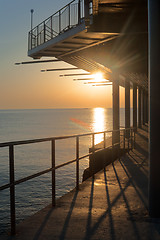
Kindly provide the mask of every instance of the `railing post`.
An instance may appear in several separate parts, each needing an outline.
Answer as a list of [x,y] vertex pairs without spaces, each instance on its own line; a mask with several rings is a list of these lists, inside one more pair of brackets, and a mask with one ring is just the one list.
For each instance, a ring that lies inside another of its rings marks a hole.
[[91,168],[92,176],[94,179],[95,167],[95,161],[94,157],[95,149],[95,135],[93,132],[92,137],[92,161]]
[[9,147],[9,159],[10,175],[10,204],[11,220],[11,235],[15,235],[16,231],[16,225],[15,208],[15,187],[14,183],[15,179],[14,174],[14,147],[15,146],[11,145]]
[[31,49],[32,49],[34,44],[33,43],[33,31],[31,31]]
[[29,31],[28,38],[28,50],[31,50],[31,33]]
[[131,149],[133,149],[133,129],[131,129]]
[[76,189],[79,190],[79,138],[77,135],[76,140]]
[[52,157],[51,161],[52,159],[52,206],[54,207],[56,204],[55,198],[56,200],[55,195],[56,197],[55,187],[55,140],[54,138],[51,142],[51,146],[52,152],[51,150]]
[[45,42],[46,29],[45,22],[44,23],[44,44]]
[[59,35],[61,31],[61,11],[59,11]]
[[124,151],[125,149],[125,128],[124,130],[124,134],[123,138],[124,144]]
[[93,132],[92,137],[92,153],[96,152],[95,151],[95,136]]
[[81,12],[80,4],[80,0],[78,2],[78,24],[80,24]]
[[106,137],[106,133],[104,131],[104,148],[106,148],[106,144],[105,139]]
[[[127,136],[128,140],[128,152],[129,150],[129,146],[130,136]],[[129,132],[128,131],[127,135],[130,134],[130,129]]]
[[[112,163],[114,159],[114,152],[113,154],[114,150],[114,144],[112,140]],[[113,130],[112,132],[112,139],[113,137]]]
[[39,26],[37,26],[37,47],[39,44]]
[[68,5],[69,9],[69,29],[70,27],[70,4]]
[[52,30],[53,26],[52,27],[53,23],[52,25],[53,18],[51,15],[51,40],[53,37],[53,28]]
[[134,130],[134,149],[135,147],[135,134],[136,134]]
[[119,141],[118,154],[118,158],[120,161],[120,151],[121,139],[121,131],[119,129],[119,134],[120,136]]

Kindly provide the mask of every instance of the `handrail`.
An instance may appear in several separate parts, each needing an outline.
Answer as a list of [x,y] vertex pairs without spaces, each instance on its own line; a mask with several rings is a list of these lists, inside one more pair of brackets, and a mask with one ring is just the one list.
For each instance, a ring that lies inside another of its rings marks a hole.
[[74,2],[76,1],[74,0],[73,0],[68,4],[67,4],[59,10],[50,16],[46,19],[44,20],[39,24],[31,30],[31,31],[35,29],[35,28],[43,23],[51,18],[55,15],[60,11],[62,10]]
[[[82,134],[78,134],[65,136],[61,136],[45,138],[36,139],[28,140],[16,141],[0,143],[0,148],[9,147],[9,159],[10,179],[10,183],[0,186],[0,191],[4,190],[5,189],[10,188],[10,202],[11,224],[11,235],[15,235],[16,231],[16,227],[15,206],[15,187],[16,185],[50,172],[52,172],[52,206],[55,206],[55,191],[56,193],[55,185],[56,187],[55,178],[55,170],[75,162],[76,164],[76,188],[78,191],[79,187],[79,161],[96,153],[97,152],[101,151],[103,149],[114,147],[117,145],[119,146],[123,141],[123,146],[125,149],[125,145],[126,131],[128,135],[127,139],[128,141],[128,148],[129,150],[129,145],[131,142],[131,148],[133,148],[135,141],[135,133],[134,128],[126,128],[128,129],[124,129],[105,131],[97,132],[93,132]],[[51,142],[51,152],[52,166],[49,168],[31,175],[17,180],[15,180],[14,173],[15,175],[14,166],[14,147],[20,145],[37,143],[46,142]],[[57,140],[68,139],[70,138],[75,138],[76,140],[76,158],[62,164],[56,165],[55,150],[55,143]],[[92,152],[82,156],[79,156],[79,138],[85,136],[92,136]],[[119,137],[121,131],[123,134],[123,138],[122,142],[119,138],[119,142],[113,144],[107,147],[105,141],[106,137],[106,133],[116,133],[114,132],[119,132]],[[104,144],[101,148],[96,149],[95,146],[95,135],[97,134],[104,134],[103,138]],[[133,133],[134,131],[134,135],[133,137]],[[133,141],[134,138],[134,143]]]
[[[66,5],[62,8],[46,19],[29,31],[28,38],[28,49],[31,50],[36,47],[52,39],[65,31],[74,27],[80,24],[83,18],[84,20],[85,16],[85,9],[84,0],[73,0],[68,4]],[[46,28],[47,26],[49,30],[50,29],[49,35],[47,36],[46,32]],[[90,15],[92,15],[92,11],[90,9]]]
[[[91,132],[83,134],[77,134],[61,136],[52,137],[44,138],[35,139],[18,141],[8,142],[0,143],[0,148],[5,147],[12,145],[22,145],[26,144],[37,143],[49,141],[54,140],[59,140],[64,139],[77,137],[88,136],[94,134],[96,134],[109,133],[122,131],[123,130],[121,129],[119,130],[111,130],[96,132]],[[135,129],[133,128],[124,128],[126,129],[122,129],[126,131],[128,130]]]

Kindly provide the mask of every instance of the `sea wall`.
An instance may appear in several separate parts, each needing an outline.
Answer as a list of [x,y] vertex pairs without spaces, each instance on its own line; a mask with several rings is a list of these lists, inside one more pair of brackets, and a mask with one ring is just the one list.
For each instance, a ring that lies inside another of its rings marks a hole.
[[[102,169],[106,166],[110,164],[123,155],[129,150],[127,149],[116,147],[112,147],[114,148],[107,148],[100,150],[96,152],[91,155],[90,154],[89,161],[89,166],[88,168],[84,170],[83,177],[83,181],[84,181],[95,174],[96,173]],[[89,151],[90,153],[92,149],[89,149]]]

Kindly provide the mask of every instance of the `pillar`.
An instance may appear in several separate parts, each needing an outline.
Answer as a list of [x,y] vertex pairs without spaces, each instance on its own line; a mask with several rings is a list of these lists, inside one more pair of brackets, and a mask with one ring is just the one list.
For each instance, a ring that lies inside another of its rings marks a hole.
[[90,0],[84,0],[84,8],[85,20],[89,20],[89,16],[90,18],[89,13],[89,4]]
[[[130,128],[130,82],[126,81],[125,82],[125,128]],[[129,135],[130,131],[126,131],[126,137],[129,138]]]
[[146,98],[145,94],[145,90],[143,88],[142,93],[142,120],[143,126],[145,124],[146,120],[146,101],[145,96]]
[[146,114],[145,119],[146,119],[146,123],[148,123],[148,92],[146,90],[146,102],[145,107],[146,105],[146,111],[145,109]]
[[133,131],[137,131],[137,85],[133,83],[133,127],[136,129]]
[[160,103],[159,99],[160,95],[160,75],[159,64],[160,42],[160,36],[159,32],[160,20],[160,16],[159,12],[160,6],[160,0],[149,0],[148,2],[149,26],[149,30],[148,28],[149,34],[149,90],[150,112],[149,147],[150,168],[149,175],[149,213],[151,217],[156,218],[160,218],[160,153],[159,148],[160,126]]
[[78,2],[78,24],[80,24],[81,18],[81,4],[80,0]]
[[[119,84],[118,80],[113,80],[112,88],[113,104],[113,130],[120,130],[119,129]],[[118,143],[120,140],[120,135],[119,131],[115,132],[113,132],[112,139],[112,144]]]
[[141,119],[142,113],[142,99],[141,94],[142,96],[141,91],[141,87],[139,87],[138,90],[138,127],[141,128],[142,126],[142,117]]

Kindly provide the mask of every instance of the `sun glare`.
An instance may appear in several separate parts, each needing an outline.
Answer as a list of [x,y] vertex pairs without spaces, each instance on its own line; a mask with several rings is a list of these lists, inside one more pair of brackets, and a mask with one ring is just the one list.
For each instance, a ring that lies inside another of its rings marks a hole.
[[[94,132],[100,132],[104,131],[104,113],[105,115],[104,110],[104,108],[94,108],[94,113],[93,111],[94,117],[94,121],[93,128]],[[102,140],[103,142],[103,134],[96,134],[95,137],[95,144],[97,144],[101,142]]]
[[103,77],[102,73],[99,72],[93,75],[95,81],[98,82],[102,81]]

